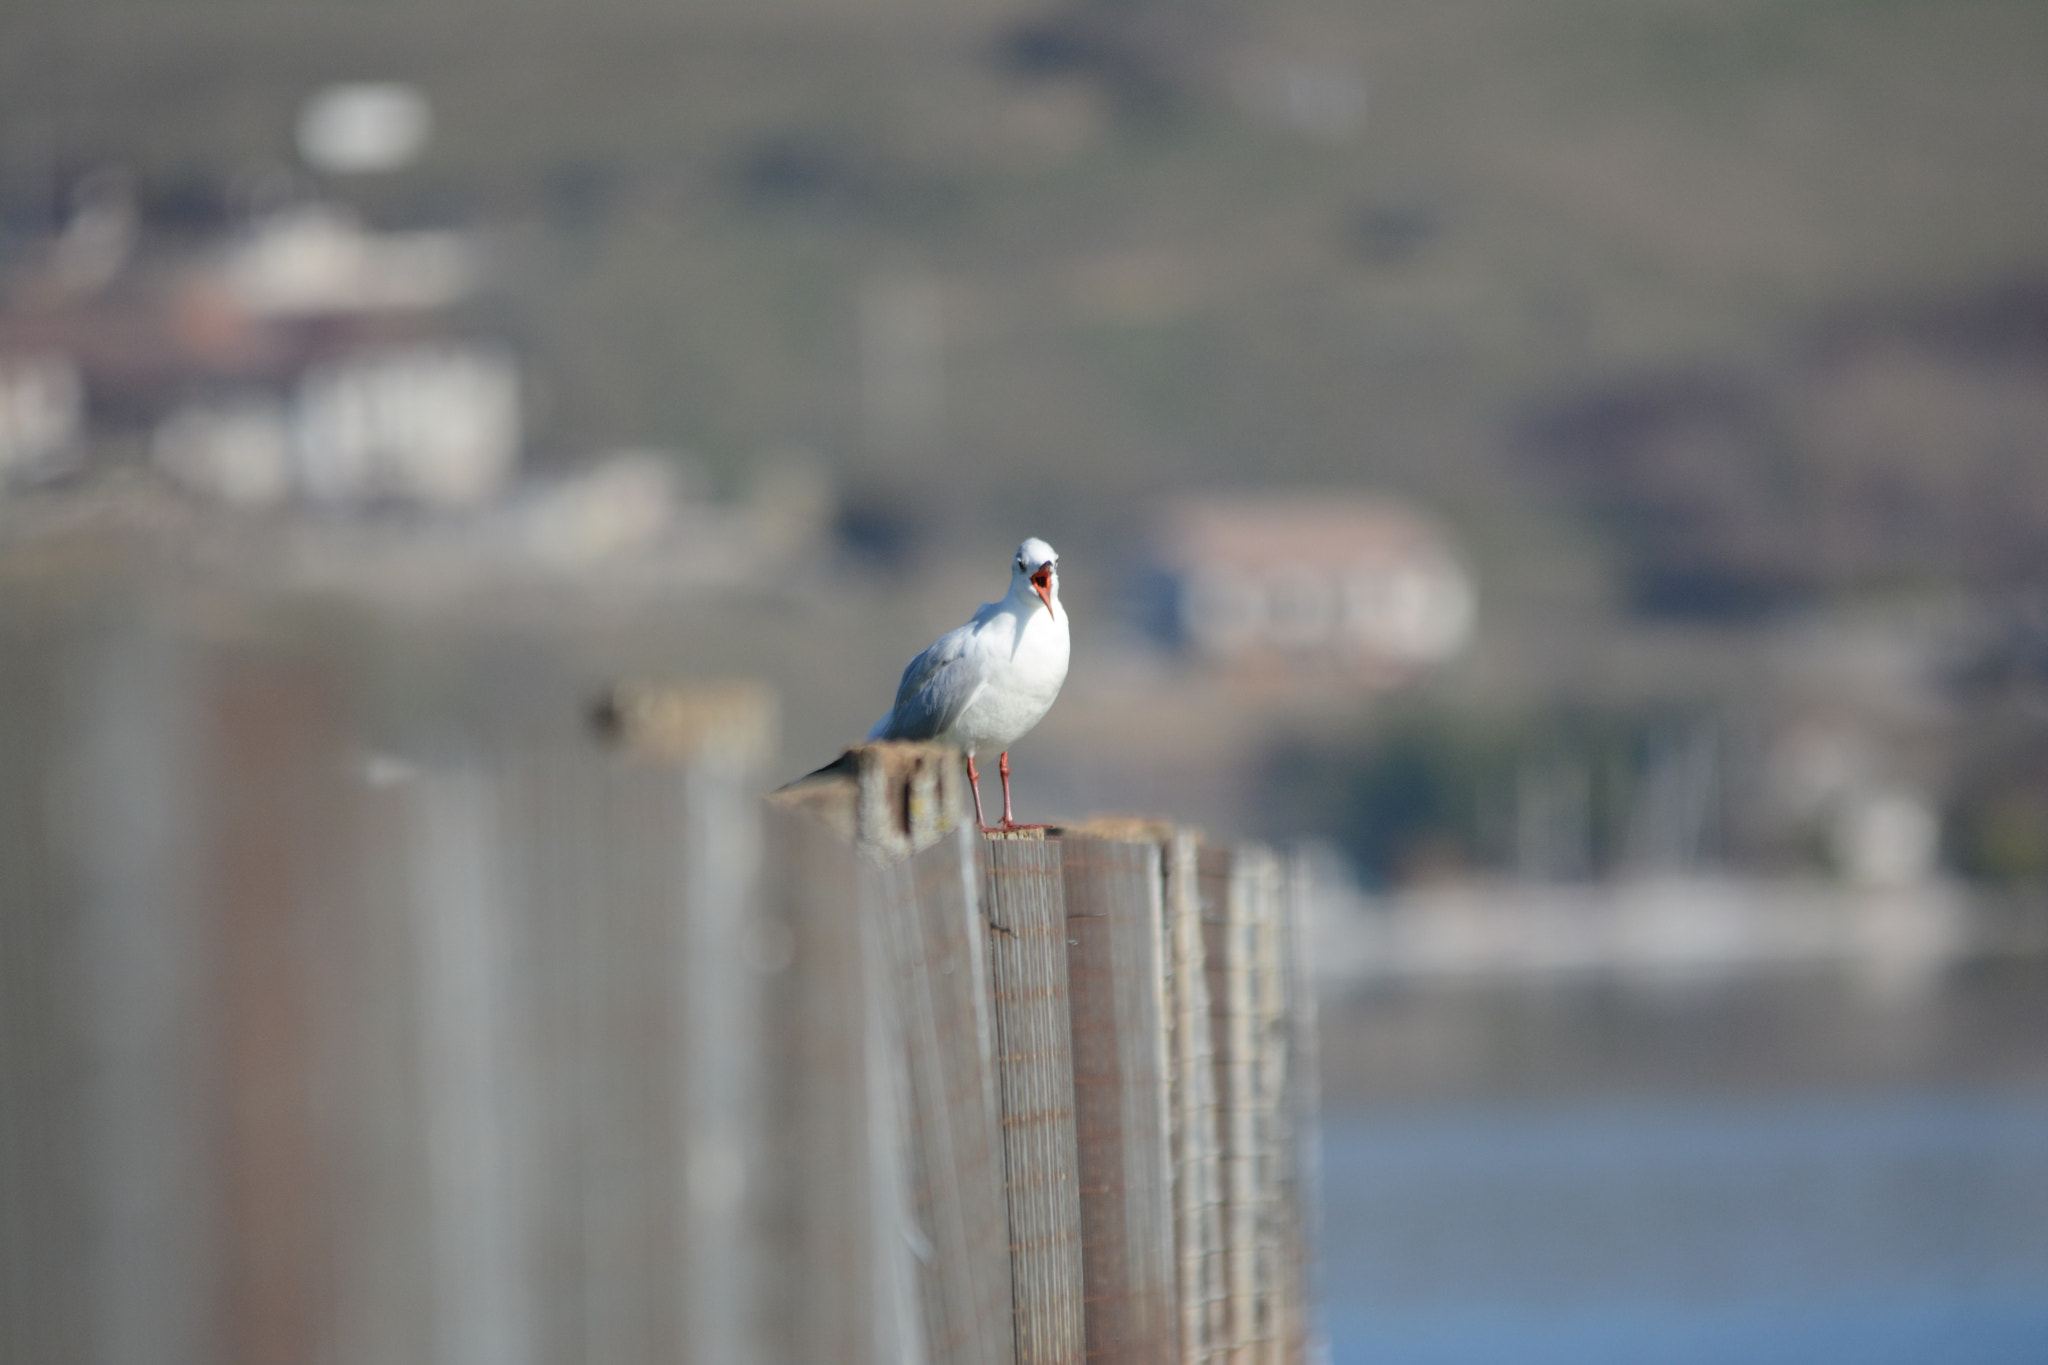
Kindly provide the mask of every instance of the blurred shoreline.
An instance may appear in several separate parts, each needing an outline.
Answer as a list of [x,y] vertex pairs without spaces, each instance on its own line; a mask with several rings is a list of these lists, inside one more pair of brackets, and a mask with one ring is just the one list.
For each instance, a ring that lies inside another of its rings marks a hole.
[[1500,979],[1540,981],[1608,974],[1655,988],[1761,972],[1829,968],[1850,972],[1877,990],[1911,991],[1917,983],[1966,958],[2048,955],[2048,907],[2008,901],[1949,880],[1878,889],[1813,878],[1711,873],[1640,875],[1582,884],[1479,880],[1404,888],[1368,897],[1342,881],[1342,872],[1324,864],[1311,917],[1315,973],[1326,990],[1383,979]]

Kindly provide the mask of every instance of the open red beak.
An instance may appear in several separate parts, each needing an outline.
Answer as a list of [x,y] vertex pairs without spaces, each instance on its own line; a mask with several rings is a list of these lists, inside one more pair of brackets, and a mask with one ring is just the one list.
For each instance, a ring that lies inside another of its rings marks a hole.
[[1051,593],[1052,566],[1046,563],[1030,576],[1030,582],[1047,607],[1049,612],[1056,618],[1057,614],[1054,608]]

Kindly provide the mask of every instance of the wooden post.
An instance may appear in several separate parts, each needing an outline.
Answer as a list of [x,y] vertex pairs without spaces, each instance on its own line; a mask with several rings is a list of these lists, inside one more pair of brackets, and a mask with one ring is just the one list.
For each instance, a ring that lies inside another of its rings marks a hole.
[[1071,1012],[1087,1355],[1091,1365],[1171,1365],[1177,1356],[1167,1085],[1162,868],[1158,842],[1067,835],[1061,840]]
[[1176,831],[1165,845],[1165,913],[1168,944],[1169,1032],[1173,1065],[1170,1080],[1171,1147],[1175,1198],[1175,1232],[1182,1360],[1188,1363],[1222,1361],[1227,1343],[1227,1290],[1213,1029],[1198,863],[1200,843],[1192,831]]
[[339,1362],[409,1358],[536,1365],[569,1356],[604,1365],[653,1357],[688,1362],[758,1359],[764,1334],[764,1258],[774,1238],[759,1195],[771,1186],[762,1079],[798,1069],[765,1039],[763,1000],[795,965],[765,951],[759,887],[760,814],[753,789],[768,713],[733,692],[682,699],[664,743],[609,756],[567,746],[475,753],[429,764],[380,757],[359,773],[355,885],[345,888],[329,937],[336,948],[329,1016],[347,1198],[337,1201],[338,1299],[351,1306],[329,1357]]
[[273,661],[234,660],[210,670],[210,783],[203,886],[212,960],[206,991],[217,1093],[215,1186],[219,1200],[219,1348],[222,1361],[311,1365],[331,1337],[331,1135],[317,1123],[319,1085],[315,929],[336,846],[313,832],[336,830],[343,807],[332,690],[318,671]]
[[[51,623],[0,610],[0,1076],[0,1356],[9,1361],[83,1361],[91,1356],[94,1315],[107,1304],[93,1301],[95,1187],[107,1185],[87,1062],[105,1077],[96,1089],[130,1088],[110,1066],[139,1045],[174,1049],[170,1057],[129,1060],[126,1071],[168,1075],[174,1096],[187,1091],[178,1056],[190,1032],[184,1000],[200,993],[178,947],[198,920],[182,867],[131,849],[129,876],[157,888],[156,904],[137,908],[154,941],[120,942],[136,928],[90,904],[111,878],[104,841],[114,841],[148,818],[187,820],[192,813],[158,805],[159,794],[180,792],[192,777],[190,746],[177,740],[197,729],[181,660],[131,656],[81,687],[79,648]],[[188,1102],[169,1112],[145,1112],[166,1188],[192,1190],[204,1169],[204,1146]],[[168,1365],[198,1359],[176,1321],[143,1322],[143,1337]],[[127,1014],[90,1025],[79,996],[97,984],[130,1002]],[[53,773],[70,772],[69,812],[51,800]],[[64,815],[91,822],[63,844],[51,834]],[[110,946],[140,958],[133,963],[95,961]],[[111,692],[111,705],[92,715],[88,703]]]
[[832,764],[773,793],[770,803],[821,820],[858,847],[870,862],[884,863],[907,857],[965,826],[969,797],[963,762],[958,751],[938,744],[883,742],[856,746]]
[[1280,919],[1283,912],[1278,863],[1264,849],[1206,849],[1200,858],[1204,926],[1216,1062],[1222,1184],[1224,1196],[1229,1359],[1278,1363],[1284,1345],[1279,1300],[1282,1270],[1284,1130],[1288,1041],[1284,1030],[1283,967]]
[[889,743],[859,746],[828,768],[774,795],[769,804],[802,817],[811,837],[830,836],[855,863],[858,905],[836,909],[844,918],[865,917],[886,937],[892,957],[891,996],[904,1077],[904,1121],[912,1207],[902,1237],[915,1250],[924,1342],[933,1365],[1011,1365],[1016,1358],[1009,1203],[1005,1191],[1005,1148],[996,1075],[996,1033],[983,854],[969,821],[964,770],[957,752],[939,746]]
[[994,986],[996,1065],[1003,1126],[1018,1365],[1080,1365],[1085,1351],[1073,1079],[1059,846],[1029,832],[985,838],[989,940]]
[[1321,1194],[1320,1106],[1316,1007],[1306,940],[1308,873],[1298,853],[1286,870],[1283,885],[1285,904],[1280,926],[1285,1008],[1283,1027],[1288,1055],[1283,1106],[1281,1207],[1284,1220],[1281,1301],[1284,1360],[1298,1362],[1328,1357],[1316,1317],[1313,1251],[1320,1237],[1319,1211]]
[[993,1060],[994,1023],[986,923],[982,917],[978,840],[964,824],[903,862],[871,867],[867,873],[895,951],[895,983],[908,1073],[910,1155],[926,1338],[933,1365],[1011,1365],[1015,1352],[1003,1144]]
[[876,915],[868,913],[860,855],[829,828],[788,812],[771,810],[768,828],[770,926],[786,936],[788,965],[778,976],[768,1014],[772,1049],[765,1195],[773,1250],[763,1305],[764,1358],[866,1365],[924,1361],[923,1326],[915,1306],[916,1272],[906,1231],[913,1227],[899,1085],[901,1035],[888,1007],[896,977]]

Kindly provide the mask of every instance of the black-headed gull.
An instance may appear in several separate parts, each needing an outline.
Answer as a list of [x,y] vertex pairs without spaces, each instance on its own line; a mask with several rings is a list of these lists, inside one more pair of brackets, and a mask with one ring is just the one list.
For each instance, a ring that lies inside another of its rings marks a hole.
[[1029,537],[1016,550],[1008,594],[999,602],[984,604],[967,623],[944,634],[908,664],[891,710],[869,731],[869,740],[928,740],[956,745],[964,751],[979,824],[985,829],[975,759],[978,750],[997,749],[1004,798],[1002,828],[1016,828],[1011,805],[1007,748],[1037,724],[1055,701],[1069,667],[1069,626],[1058,599],[1058,554],[1043,540]]

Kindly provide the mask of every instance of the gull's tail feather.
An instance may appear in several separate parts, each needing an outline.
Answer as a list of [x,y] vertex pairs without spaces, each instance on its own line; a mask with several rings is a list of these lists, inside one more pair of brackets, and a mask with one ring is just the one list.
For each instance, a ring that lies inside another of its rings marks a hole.
[[778,791],[787,791],[813,782],[833,778],[855,776],[857,764],[854,751],[848,750],[837,759],[776,789]]

